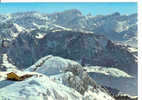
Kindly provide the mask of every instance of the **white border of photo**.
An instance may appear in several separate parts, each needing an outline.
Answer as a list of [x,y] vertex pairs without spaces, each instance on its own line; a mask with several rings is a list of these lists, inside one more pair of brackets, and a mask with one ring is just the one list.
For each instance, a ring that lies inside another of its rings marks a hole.
[[60,2],[58,3],[65,2],[93,2],[91,3],[98,2],[137,2],[138,4],[138,77],[139,75],[138,80],[138,100],[142,100],[142,94],[141,96],[142,92],[142,77],[141,79],[142,75],[142,0],[59,0],[61,1],[57,0],[51,0],[53,1],[49,0],[51,1],[47,0],[1,0],[1,2]]

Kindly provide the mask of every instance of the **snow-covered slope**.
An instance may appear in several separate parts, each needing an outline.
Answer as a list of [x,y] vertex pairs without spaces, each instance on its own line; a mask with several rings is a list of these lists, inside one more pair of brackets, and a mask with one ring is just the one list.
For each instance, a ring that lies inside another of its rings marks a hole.
[[[49,56],[47,56],[42,58],[32,66],[27,69],[27,70],[32,71],[34,71],[48,75],[54,75],[67,71],[65,70],[69,70],[69,69],[77,67],[78,68],[81,70],[81,65],[74,61],[67,59],[69,60],[65,59],[64,59],[60,57],[55,57],[51,55]],[[39,68],[38,66],[39,64]]]
[[[46,76],[43,75],[39,77],[33,77],[21,82],[9,82],[5,80],[6,81],[1,81],[1,83],[0,84],[4,84],[4,87],[0,89],[0,99],[3,100],[7,99],[12,100],[20,99],[25,100],[48,100],[46,99],[51,100],[95,100],[93,99],[100,100],[115,100],[107,94],[99,90],[90,91],[88,90],[84,95],[84,96],[82,95],[78,92],[71,88],[65,86],[61,84],[55,82],[51,80]],[[7,84],[9,86],[6,86]],[[6,84],[3,83],[8,83]]]
[[45,57],[40,60],[34,65],[30,67],[25,71],[34,71],[45,74],[49,76],[55,80],[57,79],[57,80],[63,84],[71,87],[74,88],[81,93],[84,94],[84,93],[88,88],[89,85],[94,87],[96,85],[95,81],[94,81],[88,76],[87,72],[84,71],[81,65],[74,61],[68,59],[64,59],[60,57],[48,56],[46,57]]
[[0,65],[0,70],[2,70],[3,71],[16,69],[16,66],[15,66],[8,61],[8,57],[7,54],[2,54],[2,58],[1,56],[2,59],[2,63]]
[[[74,61],[73,61],[59,57],[50,56],[46,56],[40,60],[32,66],[24,71],[18,71],[17,69],[17,74],[21,74],[19,73],[26,74],[34,74],[34,76],[23,81],[15,82],[7,80],[4,79],[0,81],[0,99],[3,100],[7,99],[12,100],[20,99],[25,100],[51,100],[115,100],[107,91],[95,83],[95,81],[88,76],[87,72],[84,71],[81,65]],[[35,72],[28,72],[30,71],[37,71]],[[52,68],[51,70],[49,69]]]
[[[21,100],[48,100],[46,99],[53,100],[72,100],[76,99],[77,100],[81,100],[81,94],[80,94],[73,89],[66,87],[61,84],[58,84],[51,80],[46,76],[41,75],[43,76],[39,77],[33,77],[24,81],[20,82],[9,82],[9,84],[5,84],[5,87],[1,88],[0,91],[0,99],[3,100],[7,99],[12,100],[20,99]],[[0,82],[1,85],[7,82],[6,81],[6,80]],[[7,85],[9,86],[6,86]]]

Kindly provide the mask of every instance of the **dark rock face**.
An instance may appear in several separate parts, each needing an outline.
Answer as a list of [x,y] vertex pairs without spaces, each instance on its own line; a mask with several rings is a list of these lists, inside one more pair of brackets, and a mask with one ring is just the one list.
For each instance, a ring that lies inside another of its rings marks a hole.
[[112,96],[117,95],[119,94],[120,90],[106,86],[100,86],[103,88],[107,89],[108,91]]
[[138,97],[135,97],[127,95],[117,95],[113,97],[117,100],[138,100]]
[[[124,70],[124,71],[129,73],[130,70],[130,74],[131,73],[137,74],[134,72],[137,72],[137,67],[134,66],[137,66],[137,62],[135,60],[137,59],[133,56],[135,55],[133,55],[126,49],[128,48],[122,45],[116,45],[112,43],[109,43],[109,41],[106,47],[109,52],[106,53],[112,57],[110,57],[107,59],[107,57],[106,56],[106,60],[108,60],[106,64],[106,65],[103,66],[111,65],[110,66],[113,64],[115,65],[113,66],[118,66],[117,68]],[[129,67],[124,67],[125,66],[132,66],[128,68]],[[126,71],[128,70],[129,68],[129,71]],[[110,60],[108,59],[112,59]],[[108,61],[112,61],[110,62]],[[112,54],[109,54],[110,53]],[[123,68],[122,67],[123,65]]]
[[[7,53],[13,64],[14,63],[17,67],[22,68],[28,67],[34,63],[40,58],[44,56],[52,54],[52,55],[57,56],[58,56],[74,60],[79,62],[83,65],[89,64],[92,65],[106,66],[111,67],[111,66],[116,67],[125,71],[131,74],[136,74],[137,72],[137,63],[135,62],[136,58],[127,50],[127,47],[121,45],[117,45],[109,40],[100,35],[96,35],[93,33],[86,33],[71,31],[57,31],[57,32],[42,30],[33,30],[33,31],[20,34],[19,35],[14,41],[12,41],[11,45],[8,50]],[[42,38],[36,38],[37,33],[46,33],[46,35]]]

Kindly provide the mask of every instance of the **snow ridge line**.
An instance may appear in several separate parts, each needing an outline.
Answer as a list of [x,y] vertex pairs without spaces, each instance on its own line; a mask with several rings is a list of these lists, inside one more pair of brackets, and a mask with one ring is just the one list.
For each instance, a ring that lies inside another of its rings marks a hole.
[[53,56],[49,56],[47,57],[40,62],[38,63],[37,61],[37,65],[35,62],[35,69],[32,71],[34,71],[38,70],[36,69],[43,65],[46,61],[47,60]]

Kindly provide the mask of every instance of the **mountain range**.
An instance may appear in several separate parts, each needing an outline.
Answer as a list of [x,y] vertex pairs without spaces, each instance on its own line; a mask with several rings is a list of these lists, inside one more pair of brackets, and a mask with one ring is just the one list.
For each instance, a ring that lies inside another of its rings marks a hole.
[[[80,100],[92,100],[91,96],[97,100],[105,100],[104,98],[101,98],[101,94],[105,94],[106,99],[111,97],[111,100],[116,100],[110,93],[115,94],[113,90],[117,91],[116,95],[120,93],[124,93],[132,95],[137,95],[137,69],[138,71],[137,62],[137,14],[126,15],[122,15],[118,12],[112,14],[106,15],[98,15],[94,16],[90,14],[84,16],[78,9],[73,9],[61,12],[57,12],[50,14],[46,13],[34,12],[23,12],[8,14],[0,14],[0,72],[5,74],[12,71],[23,73],[30,73],[34,72],[39,75],[41,74],[44,76],[40,79],[32,77],[22,82],[21,84],[25,85],[26,84],[28,88],[32,88],[29,84],[41,84],[33,88],[38,88],[44,87],[52,93],[55,94],[51,96],[48,94],[46,94],[47,98],[51,98],[54,100],[59,100],[56,96],[60,96],[60,100],[71,100],[75,100],[73,98]],[[13,86],[18,87],[16,93],[23,95],[32,99],[32,95],[36,95],[32,90],[28,90],[20,87],[20,83],[9,84],[9,81],[5,80],[1,80],[0,91],[9,92],[5,89],[12,89]],[[50,83],[48,89],[42,84],[42,80],[53,81],[49,79],[53,77],[55,81],[53,84],[61,84],[64,90],[62,90],[66,92],[62,95],[58,93],[62,88],[57,88],[60,90],[50,90],[49,87],[53,87]],[[92,88],[92,84],[97,84],[98,82],[97,89],[102,93],[99,93],[100,97],[96,99],[95,95],[99,92],[93,92]],[[67,94],[69,90],[65,88],[69,88],[76,89],[69,92],[77,91],[78,95],[74,94],[69,99],[65,99],[71,95]],[[64,80],[65,76],[71,76],[74,83],[68,83],[70,79]],[[28,97],[27,92],[21,93],[23,89],[27,91],[31,91]],[[76,63],[79,69],[70,69],[71,68],[77,68],[72,64]],[[9,95],[10,100],[12,100],[19,97],[12,98],[12,94]],[[3,85],[6,82],[9,86],[5,88]],[[69,65],[68,63],[68,59],[73,61]],[[88,75],[83,77],[82,71]],[[50,59],[45,59],[51,56],[48,55],[52,55]],[[90,83],[85,83],[87,79]],[[80,82],[78,87],[76,82]],[[63,81],[59,83],[58,80],[62,80]],[[4,95],[3,93],[0,97],[2,98]],[[79,70],[79,71],[76,76],[76,72]],[[65,71],[67,64],[67,71]],[[104,86],[105,90],[102,90]],[[82,84],[84,86],[79,86]],[[39,94],[37,90],[37,95]],[[13,90],[10,92],[14,92]]]

